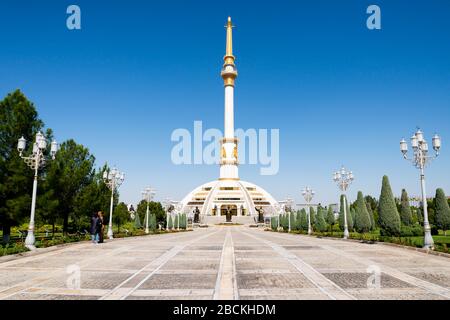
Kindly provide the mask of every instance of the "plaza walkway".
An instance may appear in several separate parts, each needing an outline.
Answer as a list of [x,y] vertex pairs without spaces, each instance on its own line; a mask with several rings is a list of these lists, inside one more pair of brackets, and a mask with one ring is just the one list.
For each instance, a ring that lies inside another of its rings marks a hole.
[[429,255],[411,250],[378,244],[366,244],[355,242],[276,233],[242,226],[238,227],[212,227],[189,232],[113,240],[101,245],[86,243],[70,245],[63,248],[9,261],[0,258],[0,299],[450,299],[450,258]]

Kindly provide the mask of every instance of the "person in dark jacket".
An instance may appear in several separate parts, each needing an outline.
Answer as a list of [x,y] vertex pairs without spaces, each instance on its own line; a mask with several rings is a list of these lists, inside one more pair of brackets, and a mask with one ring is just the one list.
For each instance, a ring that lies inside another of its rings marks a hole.
[[99,239],[98,243],[103,243],[104,241],[104,227],[105,229],[104,217],[102,211],[99,211],[98,213],[98,217],[100,221],[99,226]]
[[93,243],[97,244],[99,240],[99,233],[100,227],[99,229],[100,220],[97,213],[94,213],[91,218],[91,224],[90,229],[91,239]]

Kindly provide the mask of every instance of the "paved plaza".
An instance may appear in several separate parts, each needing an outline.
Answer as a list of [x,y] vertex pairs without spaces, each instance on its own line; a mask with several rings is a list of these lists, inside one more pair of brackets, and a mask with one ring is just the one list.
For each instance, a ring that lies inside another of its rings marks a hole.
[[8,257],[0,258],[0,299],[211,299],[402,299],[450,299],[450,259],[401,248],[378,244],[366,244],[357,242],[269,232],[244,226],[213,227],[187,232],[112,240],[100,245],[84,242],[12,260]]

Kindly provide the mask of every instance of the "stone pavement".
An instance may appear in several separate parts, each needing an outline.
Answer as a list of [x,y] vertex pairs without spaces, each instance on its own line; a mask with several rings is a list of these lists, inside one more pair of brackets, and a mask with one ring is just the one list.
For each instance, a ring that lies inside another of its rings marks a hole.
[[450,259],[405,249],[378,244],[366,244],[348,241],[269,232],[243,226],[235,227],[224,226],[199,229],[189,232],[149,236],[114,240],[100,245],[85,243],[70,245],[64,248],[8,261],[0,258],[0,299],[222,299],[422,299],[450,299]]

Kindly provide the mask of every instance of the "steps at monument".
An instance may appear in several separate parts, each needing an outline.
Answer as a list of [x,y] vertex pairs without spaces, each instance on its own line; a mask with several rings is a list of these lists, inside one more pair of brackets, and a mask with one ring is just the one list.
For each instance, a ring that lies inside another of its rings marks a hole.
[[[213,225],[223,223],[227,222],[226,221],[226,217],[224,216],[204,216],[201,222],[203,224]],[[236,223],[240,224],[247,225],[255,224],[255,220],[253,216],[233,216],[232,219],[232,223]]]

